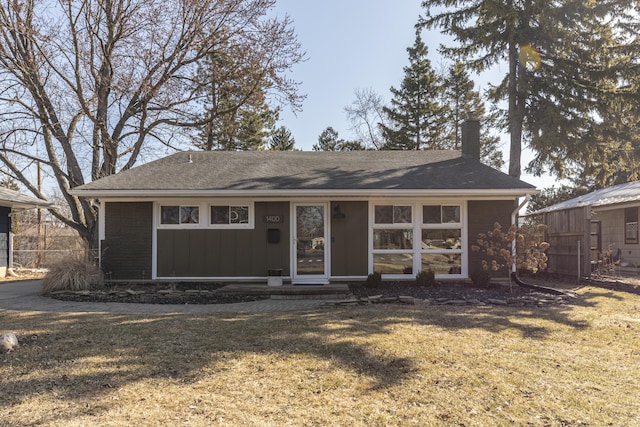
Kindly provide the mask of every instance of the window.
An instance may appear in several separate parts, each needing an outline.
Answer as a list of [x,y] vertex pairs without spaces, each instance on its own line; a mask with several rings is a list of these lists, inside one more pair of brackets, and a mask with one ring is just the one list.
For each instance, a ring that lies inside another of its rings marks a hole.
[[232,228],[230,229],[242,228],[249,229],[254,227],[253,210],[254,202],[246,203],[232,203],[208,204],[204,201],[198,204],[182,205],[175,203],[168,202],[159,206],[159,215],[158,226],[162,228]]
[[373,270],[384,274],[413,274],[414,254],[415,241],[414,236],[413,205],[374,205],[373,209],[374,215],[373,236]]
[[161,218],[160,223],[163,225],[199,224],[200,220],[199,215],[199,206],[184,206],[171,205],[167,206],[161,206]]
[[461,205],[422,205],[421,242],[421,270],[431,269],[437,275],[462,274],[462,257],[463,251],[462,238]]
[[625,244],[638,244],[638,207],[633,208],[627,208],[624,210],[625,230]]
[[213,225],[249,224],[249,206],[212,205],[210,208],[210,224]]
[[414,276],[419,271],[431,269],[437,275],[461,275],[464,255],[462,208],[462,204],[414,204],[404,203],[392,204],[372,204],[373,223],[371,229],[371,255],[373,271],[386,275]]

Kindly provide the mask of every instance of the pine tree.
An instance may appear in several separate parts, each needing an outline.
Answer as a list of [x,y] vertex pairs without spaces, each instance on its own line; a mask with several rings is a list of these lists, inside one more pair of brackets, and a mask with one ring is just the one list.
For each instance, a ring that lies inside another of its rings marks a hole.
[[595,131],[603,98],[622,94],[630,73],[637,73],[637,59],[634,67],[629,65],[631,52],[629,41],[636,37],[630,23],[635,15],[625,13],[637,4],[628,0],[603,0],[598,2],[575,0],[552,2],[537,0],[429,0],[422,3],[427,12],[420,24],[428,28],[438,27],[456,40],[457,45],[441,48],[444,54],[453,59],[462,59],[473,71],[482,72],[507,59],[508,72],[502,82],[491,91],[491,99],[497,107],[506,100],[508,105],[503,116],[510,135],[509,174],[518,178],[521,173],[521,153],[524,139],[536,152],[538,156],[530,169],[538,174],[549,168],[562,178],[567,170],[567,157],[579,162],[588,162],[596,143],[587,143],[590,134]]
[[360,141],[349,141],[339,138],[339,135],[337,131],[331,127],[327,127],[318,137],[318,142],[312,146],[313,151],[361,151],[367,149]]
[[441,129],[443,108],[438,102],[442,88],[441,82],[439,77],[432,68],[428,56],[428,49],[422,40],[420,32],[416,30],[416,38],[413,46],[408,48],[409,65],[404,68],[404,77],[399,89],[391,87],[392,98],[390,106],[382,108],[388,119],[388,125],[381,124],[382,132],[385,142],[384,149],[402,149],[406,150],[433,149],[441,148],[438,143]]
[[270,150],[283,151],[295,151],[295,140],[292,135],[290,130],[285,127],[286,126],[281,126],[273,132],[270,139],[269,148]]
[[442,95],[442,105],[446,106],[444,110],[445,125],[441,144],[442,148],[460,150],[462,141],[461,130],[465,120],[472,117],[480,120],[481,126],[480,144],[482,162],[499,170],[504,165],[499,137],[491,133],[497,126],[497,118],[495,114],[487,114],[485,105],[478,92],[474,90],[474,84],[462,63],[458,62],[449,68],[448,75],[444,79],[444,89]]

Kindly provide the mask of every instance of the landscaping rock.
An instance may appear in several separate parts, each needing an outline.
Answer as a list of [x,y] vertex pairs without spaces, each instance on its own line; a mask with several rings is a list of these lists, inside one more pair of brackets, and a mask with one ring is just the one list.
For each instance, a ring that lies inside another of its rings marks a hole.
[[13,350],[17,348],[19,344],[18,340],[16,335],[12,333],[7,333],[0,336],[0,351],[4,352],[8,352]]

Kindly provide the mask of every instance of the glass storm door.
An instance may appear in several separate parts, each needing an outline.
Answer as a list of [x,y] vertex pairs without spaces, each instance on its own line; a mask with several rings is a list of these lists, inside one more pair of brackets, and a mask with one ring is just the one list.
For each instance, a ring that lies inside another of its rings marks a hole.
[[327,264],[327,247],[326,243],[327,229],[327,223],[326,214],[327,208],[325,204],[296,204],[294,207],[294,252],[293,256],[294,266],[294,282],[323,283],[328,283]]

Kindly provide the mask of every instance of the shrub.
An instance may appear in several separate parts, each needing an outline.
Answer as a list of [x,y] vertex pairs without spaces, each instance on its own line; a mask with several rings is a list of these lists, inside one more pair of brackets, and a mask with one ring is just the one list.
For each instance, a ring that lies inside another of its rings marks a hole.
[[423,270],[419,272],[416,276],[416,285],[422,287],[431,287],[436,285],[435,274],[431,269]]
[[368,287],[379,287],[382,281],[381,274],[380,272],[375,272],[374,270],[374,272],[368,275],[365,284]]
[[[526,223],[517,228],[514,224],[504,233],[500,224],[496,222],[493,229],[478,235],[477,244],[472,246],[472,251],[481,251],[485,258],[481,261],[483,270],[496,272],[504,270],[508,276],[511,266],[515,262],[518,270],[527,270],[533,273],[547,269],[547,256],[545,252],[549,247],[549,243],[544,241],[546,224]],[[516,242],[516,255],[515,260],[512,254],[512,244]]]
[[103,282],[102,274],[98,267],[84,260],[72,259],[67,259],[56,264],[51,267],[42,282],[42,293],[45,294],[57,291],[70,290],[70,291],[87,290],[93,288],[102,286]]
[[470,274],[470,278],[472,282],[475,286],[484,287],[488,287],[491,279],[490,275],[488,271],[483,269],[477,269]]

